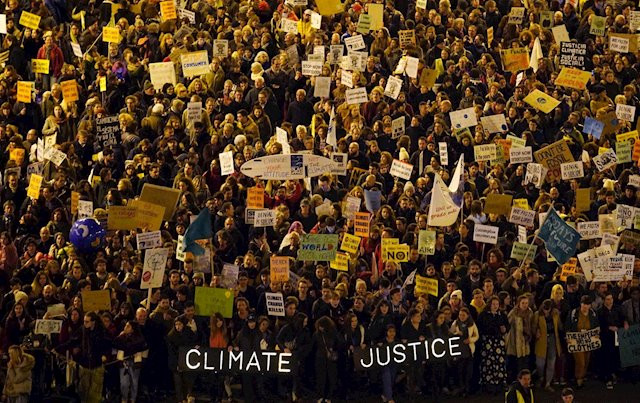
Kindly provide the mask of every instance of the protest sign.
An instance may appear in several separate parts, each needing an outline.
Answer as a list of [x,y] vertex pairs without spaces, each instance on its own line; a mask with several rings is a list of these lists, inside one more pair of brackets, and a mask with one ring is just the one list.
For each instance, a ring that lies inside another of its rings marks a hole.
[[561,163],[561,174],[562,180],[567,180],[580,178],[584,177],[584,170],[582,161],[575,161],[577,162]]
[[592,158],[592,160],[597,169],[601,172],[614,166],[618,163],[616,154],[612,148],[607,151]]
[[497,115],[492,115],[480,118],[483,128],[490,133],[499,133],[508,130],[508,127],[506,123],[506,119],[504,114],[499,114]]
[[505,49],[500,51],[505,71],[516,73],[519,71],[528,69],[530,63],[529,54],[529,50],[525,47],[518,48],[513,48]]
[[138,228],[146,229],[152,231],[156,231],[160,229],[164,215],[164,207],[155,203],[151,203],[141,200],[129,200],[128,206],[135,208],[134,225]]
[[622,164],[632,162],[632,144],[628,141],[624,141],[620,142],[616,142],[616,147],[615,152],[618,164]]
[[365,212],[359,212],[355,214],[354,227],[354,235],[359,236],[365,238],[369,238],[369,227],[370,217],[369,213]]
[[102,38],[103,42],[119,44],[122,38],[120,34],[120,31],[118,27],[116,27],[104,26],[102,32]]
[[176,79],[175,68],[173,62],[159,62],[157,63],[150,63],[149,65],[150,79],[155,88],[162,88],[163,85],[167,83],[174,85],[176,84]]
[[509,215],[511,207],[513,196],[509,195],[491,193],[487,195],[485,202],[484,212],[488,214]]
[[348,105],[355,105],[365,103],[368,101],[367,91],[365,87],[357,87],[359,88],[348,89],[345,93],[346,101]]
[[135,218],[137,210],[135,206],[110,206],[108,210],[107,228],[110,230],[129,230],[136,229],[137,226]]
[[449,165],[448,156],[447,143],[445,142],[439,142],[438,145],[439,155],[440,159],[440,163],[445,166]]
[[562,42],[560,49],[560,55],[559,64],[562,66],[583,68],[585,64],[585,59],[587,52],[587,47],[586,43],[566,42]]
[[413,169],[413,165],[394,159],[391,166],[389,173],[393,176],[399,177],[400,179],[410,180]]
[[322,73],[323,62],[321,61],[312,61],[306,60],[308,61],[302,61],[302,74],[306,76],[320,76]]
[[587,240],[592,239],[596,239],[601,237],[600,232],[600,226],[598,221],[586,221],[577,223],[577,228],[576,228],[582,239]]
[[534,225],[535,216],[536,212],[533,210],[527,210],[515,207],[511,207],[511,213],[509,217],[509,222],[527,227],[533,227]]
[[408,262],[409,256],[409,246],[405,244],[392,244],[388,245],[382,245],[382,260],[385,261],[404,262]]
[[436,232],[429,230],[420,230],[418,238],[418,253],[426,255],[435,255],[435,250]]
[[600,332],[600,328],[598,327],[590,330],[578,332],[566,332],[567,349],[569,353],[586,352],[595,350],[601,348]]
[[96,140],[103,149],[108,146],[114,146],[120,143],[121,131],[118,115],[114,115],[110,116],[106,116],[96,119]]
[[410,343],[399,343],[368,347],[364,349],[357,347],[353,352],[354,366],[357,371],[376,369],[378,370],[387,366],[392,359],[395,365],[412,367],[416,365],[420,365],[424,361],[435,361],[440,360],[444,362],[453,358],[464,355],[461,348],[463,342],[459,336],[453,336],[444,338],[426,339],[420,342]]
[[334,260],[336,251],[338,250],[339,236],[336,234],[304,234],[302,236],[300,249],[298,251],[298,260],[319,261],[329,261]]
[[538,237],[545,241],[547,251],[557,260],[559,264],[563,264],[568,261],[570,257],[574,255],[576,250],[577,245],[580,239],[580,235],[575,229],[568,225],[562,220],[554,209],[551,209],[539,230]]
[[529,260],[533,260],[534,257],[537,250],[537,246],[519,242],[514,242],[512,248],[510,257],[515,260],[522,261],[526,259]]
[[160,8],[162,19],[163,21],[167,21],[173,19],[177,19],[177,12],[175,4],[173,0],[170,0],[166,1],[161,1],[160,4]]
[[160,248],[162,245],[161,231],[157,230],[157,231],[144,232],[136,234],[137,249],[140,250],[156,248]]
[[452,126],[452,128],[461,129],[477,125],[478,123],[476,114],[474,108],[468,108],[464,109],[450,112],[449,114]]
[[460,207],[454,202],[450,191],[437,172],[435,175],[435,183],[433,187],[430,206],[429,205],[428,218],[427,216],[429,226],[451,226],[456,220],[460,211]]
[[[292,353],[277,351],[260,350],[256,351],[246,351],[235,349],[217,349],[198,347],[189,348],[180,346],[178,353],[178,371],[189,373],[211,371],[215,371],[215,377],[219,374],[254,374],[258,376],[272,376],[292,373],[293,364]],[[328,4],[330,0],[325,0]]]
[[541,27],[545,29],[549,29],[553,27],[554,25],[554,12],[549,10],[542,10],[539,14],[539,22]]
[[609,50],[616,52],[623,53],[628,53],[630,50],[630,38],[622,36],[621,34],[609,34]]
[[360,50],[366,48],[366,46],[362,35],[353,35],[355,36],[346,37],[344,38],[344,42],[348,52]]
[[561,178],[561,164],[574,161],[573,157],[565,140],[562,139],[533,153],[535,160],[543,166],[548,169],[547,176],[548,180],[551,181]]
[[314,86],[314,97],[321,98],[329,98],[330,96],[331,78],[322,76],[316,76]]
[[508,16],[508,24],[522,24],[524,20],[525,11],[525,7],[511,7]]
[[254,227],[258,228],[267,227],[273,227],[276,222],[276,211],[268,209],[258,209],[255,214],[254,223]]
[[371,213],[376,213],[380,209],[381,205],[381,201],[382,193],[378,190],[374,190],[370,191],[366,189],[364,190],[365,200],[365,205],[367,210]]
[[207,50],[185,53],[180,55],[182,70],[184,77],[194,77],[206,74],[209,72],[209,60]]
[[247,208],[260,209],[264,208],[264,188],[254,186],[247,189]]
[[31,103],[32,99],[32,91],[35,83],[30,81],[17,81],[17,101],[25,103]]
[[165,207],[163,218],[163,220],[168,221],[172,219],[177,203],[181,193],[180,190],[162,186],[145,183],[142,189],[140,200],[160,206]]
[[546,114],[547,114],[557,107],[561,102],[537,89],[528,94],[524,99],[525,102],[536,109]]
[[589,134],[593,135],[594,138],[599,139],[605,126],[603,122],[590,117],[585,117],[585,120],[583,128],[583,133]]
[[347,253],[341,252],[337,252],[336,255],[335,259],[330,262],[330,268],[340,271],[348,271],[349,269],[349,256]]
[[590,207],[591,199],[591,188],[581,188],[576,190],[576,210],[580,212],[583,211],[588,211]]
[[561,271],[560,280],[566,282],[567,276],[574,275],[576,274],[577,266],[577,258],[572,257],[569,261],[561,266]]
[[81,291],[82,304],[84,313],[90,312],[109,311],[111,308],[111,291],[108,289],[105,290]]
[[487,161],[491,160],[496,159],[497,155],[497,150],[495,144],[486,144],[484,145],[480,145],[474,146],[474,155],[476,161]]
[[202,114],[203,110],[201,101],[196,102],[187,102],[187,121],[191,124],[197,122],[201,122],[202,118]]
[[45,74],[49,74],[49,65],[50,63],[48,59],[32,59],[32,72],[35,73]]
[[272,255],[270,258],[270,266],[269,264],[270,278],[271,282],[285,282],[289,281],[289,264],[290,258],[287,256],[282,256]]
[[38,199],[40,195],[40,190],[43,179],[44,178],[40,175],[32,174],[30,178],[29,185],[27,191],[27,196],[33,199]]
[[576,68],[564,67],[560,72],[558,76],[555,81],[555,84],[566,87],[580,90],[584,90],[591,76],[591,72],[581,70]]
[[477,224],[474,226],[473,241],[478,242],[493,244],[497,244],[497,242],[499,229],[500,228],[488,225]]
[[284,299],[282,293],[278,292],[277,293],[271,292],[265,292],[266,303],[267,309],[267,314],[271,316],[279,316],[283,317],[285,314]]
[[230,289],[234,288],[237,283],[239,272],[239,266],[237,265],[225,263],[223,266],[221,274],[222,278],[220,284],[223,288]]
[[405,119],[404,115],[392,120],[392,138],[396,139],[398,138],[405,133]]
[[618,336],[620,359],[620,367],[625,368],[640,365],[640,325],[636,324],[626,329],[622,328],[618,328]]
[[529,203],[528,205],[528,200],[525,198],[521,198],[519,199],[514,199],[513,202],[513,207],[514,207],[526,210],[530,210]]
[[629,122],[633,122],[635,119],[635,115],[636,107],[631,105],[617,104],[616,105],[616,117],[620,120]]
[[355,255],[357,254],[360,246],[361,238],[347,233],[344,233],[343,239],[341,244],[340,249]]
[[359,20],[358,20],[356,32],[360,33],[365,35],[369,33],[371,25],[371,16],[367,14],[360,14]]
[[169,252],[169,249],[163,248],[155,248],[153,249],[149,249],[145,252],[143,269],[140,286],[141,289],[157,288],[162,286]]
[[62,328],[63,320],[39,319],[37,319],[35,324],[34,333],[37,334],[42,334],[47,335],[49,334],[60,333]]
[[556,44],[560,44],[563,42],[570,42],[570,38],[567,30],[565,25],[557,25],[559,26],[554,26],[552,29],[552,33],[555,40]]
[[26,11],[22,11],[21,16],[20,14],[19,24],[28,28],[35,30],[37,30],[39,27],[41,16],[36,14],[31,13]]
[[633,225],[636,214],[636,208],[632,206],[621,204],[617,204],[617,223],[618,227],[626,228],[631,229]]
[[[402,89],[403,82],[401,79],[392,75],[388,77],[384,92],[384,95],[396,100],[400,93]],[[342,75],[345,76],[343,71]]]
[[416,296],[425,295],[431,295],[437,298],[439,294],[438,285],[438,279],[425,277],[415,274],[415,282],[414,293]]
[[589,33],[593,35],[600,36],[604,36],[605,34],[606,22],[606,17],[602,16],[593,15],[591,18],[591,21]]
[[415,30],[411,29],[412,30],[399,30],[398,33],[399,40],[400,46],[401,48],[405,48],[416,44]]
[[220,313],[225,318],[231,318],[233,314],[233,307],[234,295],[232,291],[228,289],[221,288],[199,287],[195,287],[195,295],[194,299],[195,309],[195,314],[199,316],[204,316],[209,317],[215,313]]
[[510,161],[512,164],[523,163],[528,163],[533,161],[532,152],[532,146],[527,146],[525,147],[516,148],[512,147],[510,150],[509,157],[510,155]]

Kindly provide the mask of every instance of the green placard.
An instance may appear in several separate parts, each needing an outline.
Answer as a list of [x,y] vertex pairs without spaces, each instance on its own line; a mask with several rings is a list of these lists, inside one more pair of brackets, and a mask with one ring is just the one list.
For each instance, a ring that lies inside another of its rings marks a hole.
[[195,287],[195,305],[196,315],[209,317],[216,312],[221,313],[224,318],[232,318],[233,314],[233,308],[234,294],[231,290],[223,288]]
[[435,254],[435,250],[436,232],[428,230],[419,230],[418,246],[418,250],[419,254],[433,255]]
[[357,32],[365,35],[369,33],[371,24],[371,16],[368,14],[361,14],[357,25]]
[[317,261],[331,261],[335,260],[336,252],[338,250],[339,236],[336,234],[307,234],[302,236],[301,245],[298,254],[298,260]]
[[532,260],[534,258],[537,247],[536,246],[532,246],[528,244],[518,242],[514,242],[511,254],[511,258],[521,261],[525,259],[528,254],[528,258]]

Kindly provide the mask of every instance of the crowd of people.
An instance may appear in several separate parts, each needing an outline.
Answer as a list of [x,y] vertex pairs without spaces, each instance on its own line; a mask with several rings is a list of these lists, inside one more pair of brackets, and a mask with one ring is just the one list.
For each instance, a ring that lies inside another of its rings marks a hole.
[[[639,258],[626,276],[598,281],[580,258],[569,272],[536,234],[546,213],[555,210],[566,223],[601,222],[596,235],[581,239],[572,257],[593,249],[637,257],[636,207],[640,207],[637,155],[638,87],[637,3],[599,0],[344,0],[140,0],[7,0],[1,16],[0,137],[2,174],[0,235],[1,349],[7,373],[2,395],[8,402],[40,401],[48,396],[77,396],[84,402],[153,400],[192,401],[198,396],[213,400],[278,401],[351,399],[380,395],[382,400],[459,398],[478,393],[512,402],[532,403],[540,388],[566,403],[589,381],[613,391],[617,382],[636,382],[640,376],[640,366],[620,363],[618,333],[640,324]],[[109,213],[136,200],[149,185],[179,190],[176,206],[161,221],[161,244],[170,250],[160,288],[142,289],[145,254],[136,239],[150,228],[109,229]],[[184,370],[182,350],[192,347],[292,353],[292,374],[206,373]],[[462,339],[462,356],[447,360],[428,360],[361,371],[353,363],[359,349],[453,336]],[[250,160],[279,154],[312,154],[346,162],[311,178],[280,180],[246,176],[240,168]],[[298,259],[298,254],[309,234],[354,235],[357,213],[368,213],[368,230],[342,263]],[[535,162],[510,162],[510,151],[519,144],[534,153],[561,142],[564,161],[582,161],[582,174],[565,180],[553,158],[535,161],[550,169],[547,175],[533,170]],[[580,70],[591,72],[585,87],[558,85],[563,43],[587,44]],[[233,312],[203,316],[196,295],[198,287],[227,288],[233,297]],[[95,217],[107,233],[91,250],[71,243],[70,231],[81,215]],[[515,225],[508,213],[487,212],[487,201],[497,194],[520,200],[518,207],[536,212],[532,226]],[[208,209],[212,236],[189,253],[182,253],[191,222]],[[451,225],[430,225],[436,192],[450,198],[460,211]],[[272,225],[256,226],[248,214],[249,189],[260,189],[263,208],[276,211]],[[570,352],[566,334],[600,329],[597,344]],[[110,290],[110,310],[85,310],[83,292]],[[273,281],[270,266],[272,256],[290,257],[289,281]],[[524,49],[530,65],[506,69],[507,49]],[[191,76],[183,56],[207,53],[204,69]],[[498,228],[496,243],[475,241],[476,225]],[[265,294],[279,292],[284,302],[284,316],[274,316]],[[383,242],[408,246],[406,258],[390,259]],[[476,154],[481,146],[495,145],[495,157],[485,161]],[[424,231],[436,231],[430,252],[421,247]],[[56,331],[35,331],[48,320],[62,322]],[[512,254],[516,242],[528,246],[524,258]],[[429,293],[416,286],[423,279],[435,285]],[[605,230],[604,216],[618,224]],[[446,187],[460,178],[460,191]],[[549,97],[559,105],[545,111]],[[525,97],[544,93],[533,103]],[[453,175],[460,159],[463,172]],[[602,30],[593,28],[604,18]]]

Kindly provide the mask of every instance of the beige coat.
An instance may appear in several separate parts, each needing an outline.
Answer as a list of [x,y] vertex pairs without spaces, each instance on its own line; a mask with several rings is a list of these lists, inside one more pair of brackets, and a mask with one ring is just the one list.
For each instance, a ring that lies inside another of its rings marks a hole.
[[25,394],[30,395],[32,387],[32,370],[35,364],[35,358],[31,355],[24,352],[22,362],[15,366],[8,368],[5,385],[3,390],[3,394],[9,397],[14,397]]

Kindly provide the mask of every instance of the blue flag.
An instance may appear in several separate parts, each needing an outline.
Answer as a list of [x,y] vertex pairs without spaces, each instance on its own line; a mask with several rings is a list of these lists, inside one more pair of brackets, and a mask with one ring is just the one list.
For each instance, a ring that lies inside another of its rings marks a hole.
[[537,236],[545,242],[547,250],[555,259],[561,265],[565,263],[576,253],[577,245],[581,238],[579,233],[573,228],[563,221],[553,208],[548,213],[545,220],[542,225]]
[[200,212],[194,222],[190,224],[185,233],[184,238],[185,252],[191,252],[195,255],[202,255],[206,252],[202,247],[195,242],[195,240],[202,239],[208,239],[212,237],[213,233],[211,223],[211,214],[208,208],[204,208]]

